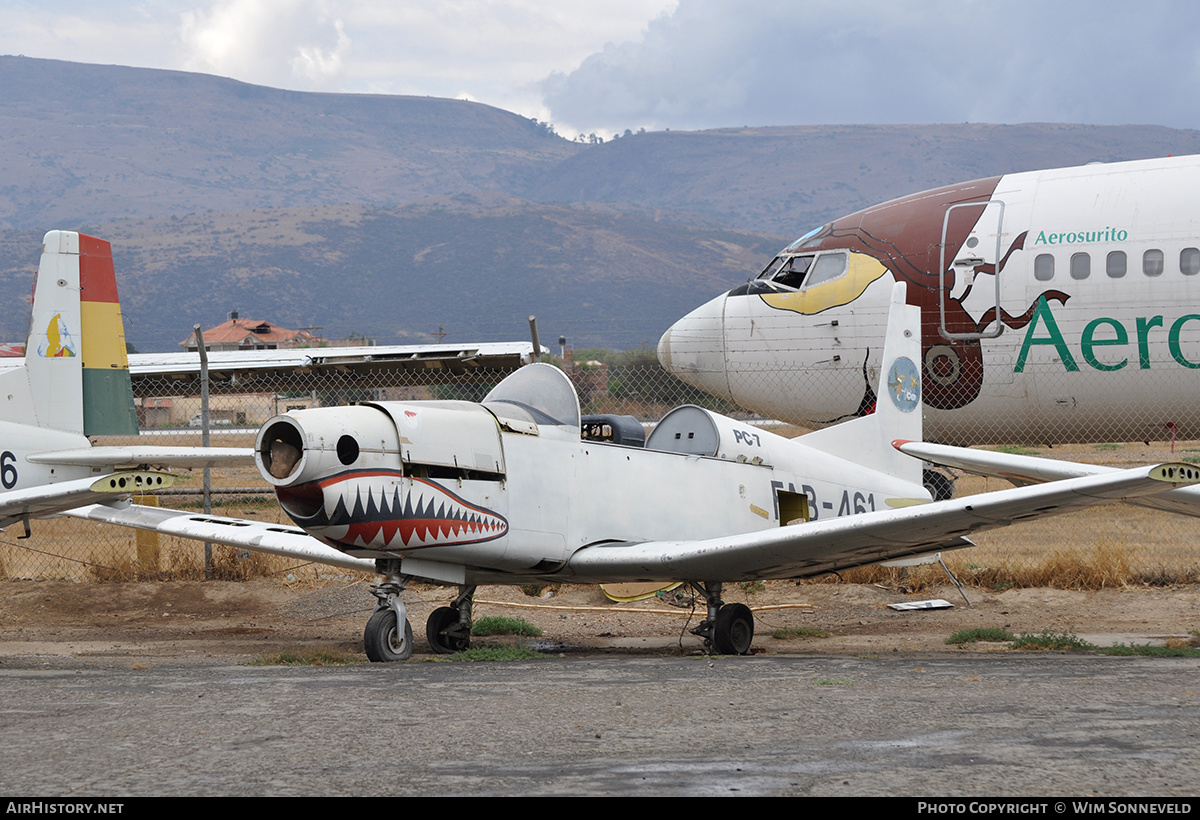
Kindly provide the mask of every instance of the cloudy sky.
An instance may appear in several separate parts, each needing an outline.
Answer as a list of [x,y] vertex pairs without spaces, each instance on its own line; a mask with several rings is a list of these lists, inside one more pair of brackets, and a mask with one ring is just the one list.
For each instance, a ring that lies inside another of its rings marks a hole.
[[1200,4],[1190,0],[1088,0],[583,0],[65,0],[0,0],[0,54],[204,72],[259,84],[300,90],[466,97],[553,123],[562,135],[649,130],[819,123],[1031,122],[1141,123],[1200,128]]

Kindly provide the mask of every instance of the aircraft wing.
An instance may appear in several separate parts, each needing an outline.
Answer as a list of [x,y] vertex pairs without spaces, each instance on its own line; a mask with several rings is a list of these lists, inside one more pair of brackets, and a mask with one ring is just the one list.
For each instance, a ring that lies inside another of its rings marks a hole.
[[[723,581],[803,577],[909,556],[970,546],[970,533],[1001,527],[1021,519],[1041,517],[1093,505],[1148,496],[1188,484],[1200,483],[1200,467],[1172,463],[1073,478],[928,504],[815,521],[774,529],[694,541],[614,542],[585,547],[574,553],[555,577],[587,583],[611,583],[686,578]],[[351,558],[294,527],[121,503],[89,506],[66,513],[70,516],[339,566],[375,572],[373,561]],[[490,581],[503,581],[501,573],[486,573]]]
[[315,562],[372,573],[376,572],[374,561],[354,558],[324,544],[298,528],[284,525],[123,503],[110,504],[95,504],[65,512],[68,516],[200,541],[205,541],[274,554],[309,562]]
[[172,467],[191,469],[248,466],[254,466],[254,448],[214,447],[204,448],[194,447],[139,446],[97,446],[30,454],[26,460],[35,463],[96,467],[121,468],[143,466]]
[[168,474],[140,472],[122,472],[35,486],[30,488],[0,492],[0,526],[8,526],[23,519],[53,515],[81,506],[110,500],[116,495],[121,495],[140,490],[149,492],[149,482],[153,481],[154,489],[160,489],[171,485],[173,477]]
[[1021,519],[1045,516],[1093,505],[1160,493],[1185,484],[1200,482],[1200,467],[1184,464],[1164,464],[986,493],[928,504],[815,521],[775,529],[697,541],[599,544],[581,549],[572,555],[562,573],[584,581],[609,583],[652,580],[670,577],[726,581],[761,578],[796,578],[875,563],[889,559],[967,546],[970,533],[1001,527]]
[[[1007,479],[1017,485],[1027,485],[1091,475],[1106,475],[1119,472],[1119,468],[1031,456],[1018,455],[920,442],[896,442],[895,446],[904,453],[934,464],[961,470],[977,475]],[[1160,494],[1127,499],[1127,503],[1200,518],[1200,487],[1183,487]]]

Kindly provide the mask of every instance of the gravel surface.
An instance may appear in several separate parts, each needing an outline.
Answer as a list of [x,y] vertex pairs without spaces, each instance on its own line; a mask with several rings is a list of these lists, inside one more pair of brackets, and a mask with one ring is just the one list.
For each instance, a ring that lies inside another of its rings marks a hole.
[[[83,584],[58,581],[17,581],[0,585],[0,665],[9,657],[33,655],[73,659],[125,657],[240,660],[284,648],[329,645],[360,654],[362,630],[374,604],[366,582],[347,579],[318,587],[292,587],[267,581],[184,583]],[[969,607],[953,585],[912,595],[869,585],[771,583],[756,592],[729,585],[725,600],[746,602],[755,612],[756,632],[752,651],[760,654],[819,653],[996,651],[992,645],[948,646],[944,639],[961,629],[1001,627],[1016,633],[1072,633],[1095,644],[1187,642],[1200,627],[1200,586],[1111,590],[1096,592],[1032,589],[997,592],[968,589]],[[475,617],[502,615],[521,617],[544,630],[539,647],[575,653],[696,653],[701,643],[685,631],[702,619],[703,609],[680,608],[655,599],[627,604],[608,601],[596,587],[566,586],[547,590],[544,597],[529,597],[514,587],[481,587],[476,594]],[[405,594],[419,656],[429,652],[423,636],[426,616],[453,599],[453,589],[413,586]],[[896,612],[887,604],[939,598],[955,604],[947,610]],[[774,631],[786,628],[822,629],[828,636],[784,640],[771,637]],[[475,645],[511,641],[507,638],[476,639]]]

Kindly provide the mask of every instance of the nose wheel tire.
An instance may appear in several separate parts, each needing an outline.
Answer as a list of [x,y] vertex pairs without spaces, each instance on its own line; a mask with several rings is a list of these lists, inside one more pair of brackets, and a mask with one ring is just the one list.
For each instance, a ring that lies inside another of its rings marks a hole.
[[725,604],[718,612],[713,629],[713,645],[718,653],[730,655],[743,655],[748,653],[752,643],[754,631],[753,616],[749,608],[742,604]]
[[469,626],[463,625],[459,610],[453,607],[441,607],[434,610],[428,618],[426,626],[426,636],[432,650],[438,654],[450,654],[467,650],[470,646]]
[[413,637],[411,625],[405,618],[402,630],[397,628],[397,614],[392,608],[377,610],[369,619],[364,632],[364,646],[368,659],[373,662],[393,662],[406,660],[413,654]]

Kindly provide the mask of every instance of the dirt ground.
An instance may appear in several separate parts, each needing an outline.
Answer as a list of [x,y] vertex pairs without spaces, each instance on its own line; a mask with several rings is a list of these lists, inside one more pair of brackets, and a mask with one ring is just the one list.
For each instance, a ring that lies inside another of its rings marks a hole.
[[[0,665],[118,663],[142,666],[163,663],[242,663],[283,650],[329,646],[361,655],[361,632],[374,602],[364,581],[288,586],[271,581],[163,583],[78,583],[67,581],[13,581],[0,584]],[[856,655],[892,652],[925,653],[1009,651],[1001,644],[946,645],[945,639],[958,629],[1001,626],[1015,633],[1070,633],[1100,646],[1123,643],[1154,644],[1193,637],[1200,628],[1200,585],[1079,592],[1053,589],[967,590],[970,607],[953,585],[911,596],[873,585],[770,583],[760,590],[727,586],[725,600],[746,602],[756,613],[755,653]],[[515,587],[481,587],[476,594],[475,618],[498,614],[521,617],[545,630],[541,639],[520,639],[543,651],[571,654],[680,654],[700,651],[700,641],[685,631],[704,616],[654,599],[635,603],[610,603],[596,587],[564,586],[541,598],[528,597]],[[431,657],[423,635],[427,613],[454,597],[449,589],[416,586],[405,593],[419,660]],[[952,602],[952,609],[897,612],[888,604],[936,598]],[[770,634],[785,627],[812,627],[828,631],[828,637],[782,640]],[[514,640],[510,638],[475,638],[474,646]]]

